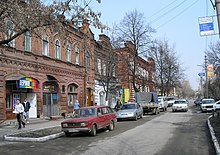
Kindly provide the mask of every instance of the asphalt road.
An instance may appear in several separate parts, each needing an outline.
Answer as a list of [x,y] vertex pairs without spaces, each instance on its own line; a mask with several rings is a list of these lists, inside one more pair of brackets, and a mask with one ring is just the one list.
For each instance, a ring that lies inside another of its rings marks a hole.
[[197,112],[196,106],[191,106],[189,112],[176,112],[174,113],[169,110],[168,112],[162,112],[158,115],[147,115],[137,121],[122,121],[117,123],[117,128],[113,131],[103,130],[99,132],[97,136],[93,137],[85,134],[77,134],[70,137],[63,137],[45,142],[41,143],[31,142],[22,142],[10,143],[6,145],[0,146],[0,154],[7,155],[22,155],[26,154],[37,155],[43,154],[52,155],[127,155],[151,155],[149,154],[164,155],[214,155],[215,153],[207,127],[206,123],[208,115],[209,114]]

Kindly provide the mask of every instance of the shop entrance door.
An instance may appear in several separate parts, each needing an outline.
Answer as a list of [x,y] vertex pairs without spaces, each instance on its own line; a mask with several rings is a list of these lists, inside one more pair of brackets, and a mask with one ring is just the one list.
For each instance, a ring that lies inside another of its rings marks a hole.
[[49,117],[54,116],[59,114],[58,109],[57,94],[55,93],[43,93],[43,115]]
[[29,102],[31,106],[31,107],[29,111],[29,117],[32,118],[37,118],[37,97],[36,93],[28,93],[27,95],[27,99]]

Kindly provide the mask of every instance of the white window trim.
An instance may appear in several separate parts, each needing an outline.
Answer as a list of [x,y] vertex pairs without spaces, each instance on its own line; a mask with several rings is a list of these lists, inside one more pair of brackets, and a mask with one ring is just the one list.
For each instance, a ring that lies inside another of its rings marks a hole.
[[[49,56],[49,41],[47,36],[43,36],[42,45],[42,55],[47,56]],[[44,41],[47,41],[47,51],[45,53],[44,48]]]

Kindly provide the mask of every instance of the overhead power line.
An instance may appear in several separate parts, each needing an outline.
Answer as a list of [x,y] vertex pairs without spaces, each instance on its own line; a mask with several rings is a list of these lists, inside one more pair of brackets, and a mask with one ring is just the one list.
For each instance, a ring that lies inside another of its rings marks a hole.
[[148,20],[155,16],[170,6],[177,1],[179,0],[175,0],[173,1],[167,5],[162,8],[158,11],[151,15],[152,16],[147,17]]
[[195,1],[182,11],[178,14],[172,18],[162,24],[155,29],[158,29],[167,24],[182,14],[194,5],[200,0],[195,0]]
[[159,20],[161,20],[161,18],[168,14],[172,12],[178,8],[186,2],[188,0],[183,0],[183,1],[169,10],[160,16],[153,20],[149,22],[151,24]]

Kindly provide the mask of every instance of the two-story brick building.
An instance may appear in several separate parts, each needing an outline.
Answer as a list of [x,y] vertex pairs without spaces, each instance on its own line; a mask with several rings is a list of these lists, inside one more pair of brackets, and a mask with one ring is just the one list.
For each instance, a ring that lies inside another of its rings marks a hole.
[[59,33],[52,30],[48,30],[39,37],[36,36],[28,32],[18,37],[9,44],[11,46],[4,46],[0,47],[0,120],[12,119],[16,116],[12,113],[17,97],[23,102],[26,97],[31,102],[30,117],[34,118],[39,117],[50,117],[63,114],[64,113],[72,112],[74,100],[78,99],[81,105],[84,106],[93,105],[94,75],[94,62],[92,58],[94,55],[94,42],[95,44],[94,36],[86,22],[80,29],[76,29],[70,26],[62,32],[68,32],[68,36],[62,37]]
[[[119,79],[121,88],[121,95],[122,99],[124,102],[133,101],[135,100],[135,92],[133,84],[133,78],[135,78],[135,85],[139,91],[151,92],[156,91],[155,88],[154,80],[155,76],[155,67],[154,60],[150,58],[147,58],[147,60],[143,59],[142,57],[138,56],[133,44],[129,41],[126,41],[123,48],[116,49],[118,55],[117,72],[117,78]],[[135,64],[135,69],[134,67]]]

